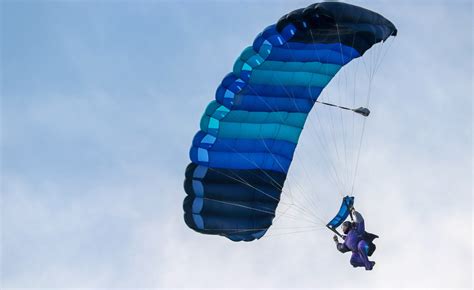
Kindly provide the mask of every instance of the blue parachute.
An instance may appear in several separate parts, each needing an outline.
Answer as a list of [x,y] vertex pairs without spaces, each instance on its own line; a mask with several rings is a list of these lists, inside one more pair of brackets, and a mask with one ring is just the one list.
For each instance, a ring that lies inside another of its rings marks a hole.
[[244,50],[236,61],[232,72],[225,77],[216,92],[215,100],[210,103],[201,119],[199,132],[195,135],[190,152],[191,161],[186,170],[184,186],[187,196],[184,201],[184,218],[187,225],[200,233],[222,235],[234,241],[250,241],[262,237],[272,224],[287,174],[297,144],[308,114],[324,88],[341,68],[352,60],[361,56],[373,45],[395,35],[398,31],[391,22],[375,12],[352,5],[335,2],[325,2],[311,5],[304,9],[296,10],[284,16],[275,24],[268,27],[256,37],[252,45]]

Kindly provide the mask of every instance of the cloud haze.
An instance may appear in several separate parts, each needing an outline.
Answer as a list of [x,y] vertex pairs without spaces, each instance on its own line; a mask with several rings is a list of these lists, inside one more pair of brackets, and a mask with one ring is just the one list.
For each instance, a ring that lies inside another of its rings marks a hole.
[[[237,287],[465,287],[472,288],[472,32],[473,6],[470,1],[408,1],[352,2],[383,14],[398,26],[399,34],[387,54],[373,84],[371,107],[359,166],[356,206],[366,216],[368,228],[382,237],[377,241],[376,266],[372,272],[351,268],[348,254],[342,255],[335,250],[329,233],[325,229],[291,235],[271,236],[252,243],[233,243],[223,238],[198,234],[187,228],[182,219],[183,179],[192,137],[198,129],[200,116],[222,78],[231,70],[234,60],[261,30],[289,11],[309,5],[309,1],[263,2],[154,2],[30,2],[2,1],[1,6],[2,89],[1,198],[1,289],[24,287],[40,288]],[[331,214],[339,199],[315,162],[311,159],[292,165],[291,183],[298,183],[308,192],[315,190],[302,169],[303,164],[314,174],[323,218]],[[306,157],[314,153],[310,130],[304,130],[297,155]]]

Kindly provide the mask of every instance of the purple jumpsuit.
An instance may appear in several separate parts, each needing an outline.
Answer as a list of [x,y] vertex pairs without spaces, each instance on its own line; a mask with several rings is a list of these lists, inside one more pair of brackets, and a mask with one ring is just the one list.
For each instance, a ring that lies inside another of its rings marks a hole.
[[367,255],[369,247],[366,241],[362,240],[365,233],[365,228],[364,221],[362,217],[359,212],[354,212],[355,218],[355,224],[351,230],[348,233],[343,243],[338,244],[338,249],[342,252],[344,252],[344,248],[353,252],[350,261],[351,265],[355,267],[360,267],[364,266],[368,270],[372,269],[373,263],[369,261]]

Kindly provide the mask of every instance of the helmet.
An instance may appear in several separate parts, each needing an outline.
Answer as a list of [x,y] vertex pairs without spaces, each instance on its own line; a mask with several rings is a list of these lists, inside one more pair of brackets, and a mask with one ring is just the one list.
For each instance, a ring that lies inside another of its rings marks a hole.
[[346,221],[342,223],[342,230],[344,234],[348,234],[348,233],[352,228],[352,223],[350,221]]

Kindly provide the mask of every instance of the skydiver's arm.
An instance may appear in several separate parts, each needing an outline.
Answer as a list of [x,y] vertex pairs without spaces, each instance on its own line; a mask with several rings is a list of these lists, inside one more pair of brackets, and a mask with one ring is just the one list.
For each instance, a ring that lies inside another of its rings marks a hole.
[[[339,243],[337,236],[335,235],[333,238],[334,241],[336,245],[337,250],[341,252],[342,253],[344,253],[350,251],[344,243]],[[344,240],[344,237],[343,238]]]
[[337,243],[336,247],[338,251],[341,251],[339,252],[344,253],[350,251],[348,247],[343,243]]
[[354,210],[353,209],[352,213],[354,217],[354,222],[356,223],[357,231],[361,233],[364,233],[365,231],[365,222],[361,214],[358,212]]

